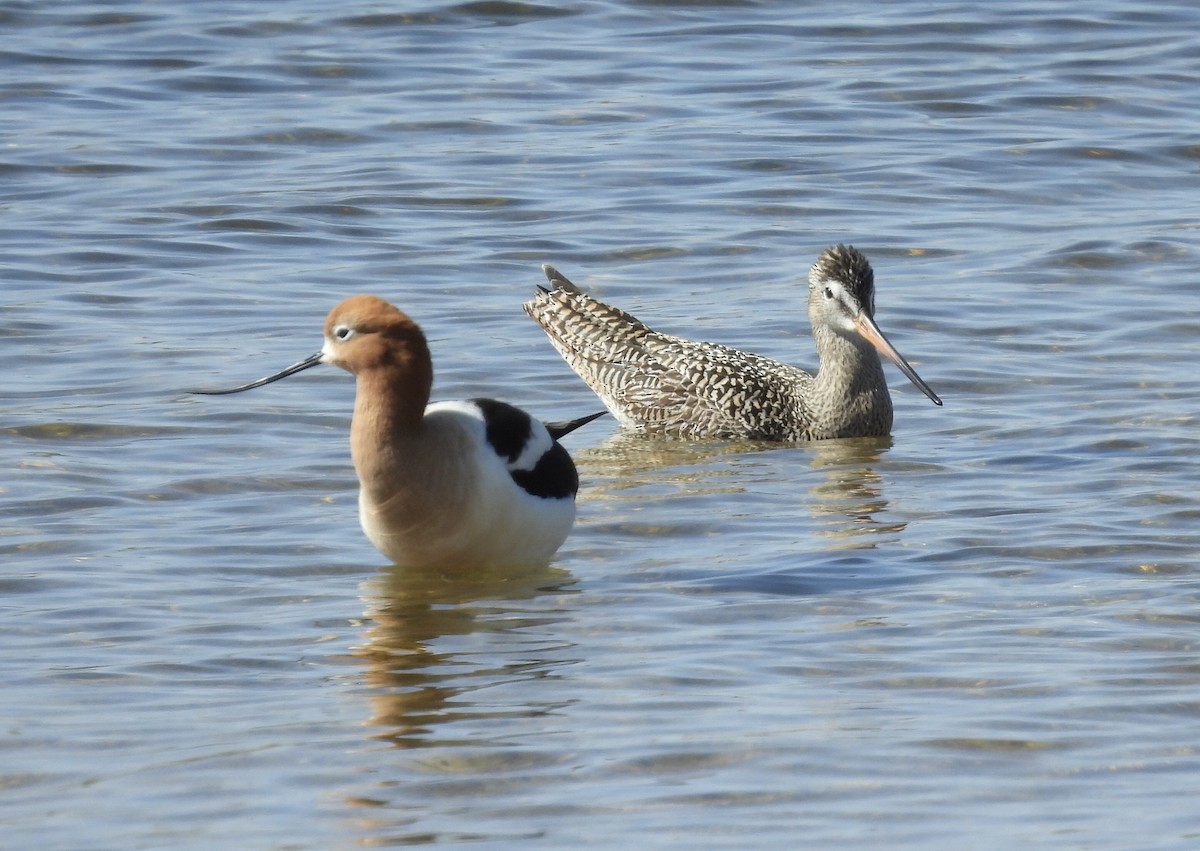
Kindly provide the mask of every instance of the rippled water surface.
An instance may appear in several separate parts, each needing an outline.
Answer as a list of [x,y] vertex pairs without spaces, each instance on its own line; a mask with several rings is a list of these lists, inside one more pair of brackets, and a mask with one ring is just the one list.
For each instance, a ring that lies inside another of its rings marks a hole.
[[[1200,839],[1200,531],[1197,340],[1200,329],[1200,8],[1187,2],[810,4],[777,2],[303,3],[0,2],[0,305],[0,606],[0,844],[17,848],[334,848],[420,844],[608,848],[1193,848]],[[436,576],[387,568],[359,532],[346,438],[354,385],[343,372],[322,369],[239,397],[195,398],[184,390],[256,379],[318,349],[324,313],[349,293],[371,290],[405,307],[432,338],[439,399],[493,394],[552,419],[593,411],[597,402],[520,310],[546,263],[666,331],[724,342],[813,367],[802,280],[819,250],[850,241],[874,261],[879,324],[947,403],[938,409],[889,367],[897,418],[892,438],[791,446],[671,443],[623,436],[605,419],[567,438],[583,477],[577,530],[547,569]]]

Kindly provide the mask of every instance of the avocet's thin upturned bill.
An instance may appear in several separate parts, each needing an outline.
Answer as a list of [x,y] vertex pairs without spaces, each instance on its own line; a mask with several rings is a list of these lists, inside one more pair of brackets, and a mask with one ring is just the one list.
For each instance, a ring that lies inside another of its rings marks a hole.
[[596,393],[621,425],[631,429],[690,438],[738,438],[799,441],[889,434],[894,414],[879,355],[887,357],[937,406],[942,402],[889,342],[874,321],[874,273],[864,254],[850,246],[838,245],[824,250],[809,272],[808,312],[820,363],[815,375],[771,359],[713,343],[695,342],[655,332],[634,317],[587,295],[551,266],[542,267],[552,287],[542,289],[523,308],[541,326],[569,365]]
[[341,367],[356,377],[356,399],[351,428],[351,453],[360,484],[359,503],[361,525],[367,537],[385,556],[399,564],[444,567],[537,563],[548,561],[562,544],[573,525],[578,479],[576,468],[558,439],[604,412],[566,422],[544,424],[514,406],[487,398],[428,404],[432,386],[432,363],[426,339],[418,325],[402,311],[376,296],[356,295],[336,306],[325,321],[325,344],[319,352],[273,375],[226,391],[196,391],[215,396],[259,387],[323,363]]

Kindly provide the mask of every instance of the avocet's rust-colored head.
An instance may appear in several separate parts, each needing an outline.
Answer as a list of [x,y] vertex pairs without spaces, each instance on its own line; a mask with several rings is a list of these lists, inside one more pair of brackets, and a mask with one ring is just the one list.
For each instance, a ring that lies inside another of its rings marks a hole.
[[384,300],[372,295],[361,294],[349,297],[332,309],[325,322],[325,341],[321,350],[273,375],[231,389],[212,391],[195,391],[207,395],[221,395],[241,392],[268,384],[323,363],[340,367],[359,377],[390,372],[385,378],[403,378],[409,392],[427,396],[432,383],[432,366],[426,338],[420,328],[408,315]]
[[419,326],[405,313],[386,301],[373,295],[360,294],[348,298],[332,309],[325,322],[325,342],[320,354],[322,362],[342,368],[356,375],[382,369],[427,374],[432,382],[432,369],[427,341]]

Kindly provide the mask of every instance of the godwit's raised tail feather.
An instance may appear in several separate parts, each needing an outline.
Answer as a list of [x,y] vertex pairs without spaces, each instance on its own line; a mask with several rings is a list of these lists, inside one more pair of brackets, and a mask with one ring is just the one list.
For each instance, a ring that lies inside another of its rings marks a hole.
[[778,361],[717,344],[691,341],[655,332],[633,316],[590,297],[550,265],[542,267],[552,288],[541,288],[523,308],[542,327],[565,360],[596,393],[621,424],[629,428],[692,438],[740,438],[782,440],[807,440],[889,434],[892,423],[892,405],[878,354],[886,356],[938,406],[943,403],[899,354],[875,324],[873,271],[864,255],[851,246],[838,245],[824,250],[810,271],[808,309],[821,366],[815,376]]
[[488,399],[428,404],[433,379],[430,353],[422,330],[403,312],[375,296],[358,295],[336,306],[326,320],[323,350],[271,376],[225,391],[206,391],[210,394],[238,392],[267,384],[322,363],[336,365],[356,375],[356,402],[351,428],[351,450],[360,485],[360,520],[367,537],[385,556],[402,565],[458,567],[548,562],[573,526],[578,478],[572,459],[556,439],[603,413],[547,426],[512,405]]
[[552,290],[561,290],[571,293],[581,293],[582,290],[554,267],[548,264],[543,264],[541,267],[551,286],[550,290],[543,287],[538,288],[544,292],[549,292]]

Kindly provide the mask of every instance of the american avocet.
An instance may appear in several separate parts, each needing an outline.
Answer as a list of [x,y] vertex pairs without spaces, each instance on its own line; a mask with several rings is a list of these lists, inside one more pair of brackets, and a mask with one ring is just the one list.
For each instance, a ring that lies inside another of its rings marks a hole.
[[552,288],[542,288],[523,308],[541,326],[564,359],[597,394],[623,427],[690,438],[741,438],[775,440],[812,440],[889,434],[893,419],[892,405],[878,353],[888,358],[937,406],[941,401],[888,341],[874,321],[874,274],[864,254],[850,246],[837,245],[824,250],[809,272],[808,312],[821,365],[815,376],[787,364],[717,344],[691,341],[655,332],[634,317],[587,295],[551,266],[542,266]]
[[356,399],[351,428],[351,453],[360,484],[359,505],[361,526],[374,547],[398,564],[425,566],[484,566],[547,562],[567,537],[574,521],[578,476],[574,463],[557,439],[605,412],[561,423],[542,423],[513,405],[489,399],[429,403],[432,384],[432,363],[426,339],[418,325],[398,308],[373,295],[354,295],[335,307],[327,317],[322,350],[270,376],[232,389],[200,392],[210,395],[234,393],[259,387],[323,363],[342,367],[356,377]]

